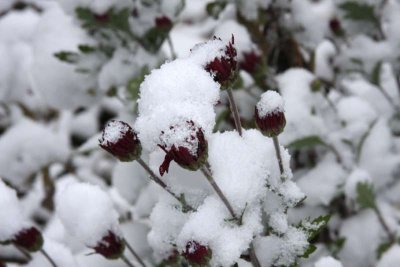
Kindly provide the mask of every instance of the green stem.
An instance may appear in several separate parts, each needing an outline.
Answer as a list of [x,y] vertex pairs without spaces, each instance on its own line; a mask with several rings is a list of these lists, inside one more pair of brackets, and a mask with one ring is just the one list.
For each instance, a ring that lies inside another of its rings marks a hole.
[[140,264],[143,267],[147,267],[143,260],[140,257],[136,252],[126,240],[125,238],[124,241],[124,242],[126,246],[131,253],[136,259]]
[[43,255],[50,263],[53,267],[57,267],[57,266],[53,260],[43,248],[39,251],[43,254]]
[[230,104],[230,108],[233,115],[234,120],[235,124],[235,127],[241,137],[242,135],[242,128],[241,124],[240,117],[234,97],[232,91],[232,89],[228,88],[227,90],[229,102]]
[[123,255],[122,254],[121,258],[126,264],[127,265],[130,267],[136,267]]

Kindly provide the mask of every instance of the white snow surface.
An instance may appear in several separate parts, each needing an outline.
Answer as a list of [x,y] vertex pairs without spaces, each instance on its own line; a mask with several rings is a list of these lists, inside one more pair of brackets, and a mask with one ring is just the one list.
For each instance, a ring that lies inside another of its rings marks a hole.
[[122,122],[117,120],[113,120],[108,123],[104,129],[104,133],[102,137],[101,142],[102,145],[106,145],[108,143],[112,143],[114,144],[118,142],[123,136],[129,132],[131,128],[129,126]]
[[81,7],[87,8],[91,10],[95,13],[100,15],[105,13],[111,8],[115,8],[113,9],[119,10],[123,8],[127,8],[132,7],[133,4],[132,1],[126,0],[59,0],[59,2],[63,8],[67,13],[74,14],[76,8]]
[[89,247],[95,247],[101,240],[110,231],[119,236],[120,232],[118,220],[118,215],[114,208],[113,203],[109,195],[106,193],[98,186],[85,183],[73,183],[66,186],[66,188],[58,194],[56,200],[57,214],[68,232],[73,236]]
[[337,260],[332,257],[328,256],[329,257],[324,257],[319,259],[315,264],[315,267],[343,267],[343,266],[340,261]]
[[10,240],[16,234],[23,229],[25,220],[22,211],[20,204],[15,191],[6,185],[0,177],[0,179],[0,232],[0,242]]
[[277,92],[273,91],[270,90],[262,94],[260,100],[257,104],[257,110],[260,117],[264,117],[264,116],[279,112],[284,112],[284,101],[282,97]]

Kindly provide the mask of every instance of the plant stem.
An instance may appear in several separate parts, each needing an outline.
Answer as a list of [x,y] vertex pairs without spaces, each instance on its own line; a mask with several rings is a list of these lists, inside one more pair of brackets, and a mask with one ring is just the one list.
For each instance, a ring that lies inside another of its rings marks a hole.
[[384,230],[388,236],[389,240],[391,243],[395,243],[396,241],[396,237],[394,233],[392,232],[388,226],[387,222],[385,221],[379,208],[376,206],[374,209],[375,212],[378,218],[378,219]]
[[40,250],[40,251],[46,259],[50,262],[53,267],[57,267],[57,266],[53,260],[43,248],[41,249]]
[[23,254],[28,260],[28,261],[32,259],[31,255],[24,249],[20,247],[17,245],[15,245],[15,248]]
[[183,202],[181,198],[178,197],[175,193],[171,191],[165,183],[156,175],[144,161],[140,158],[136,160],[148,173],[150,175],[150,179],[159,185],[172,196],[176,199],[182,204],[184,209],[193,211],[194,210],[193,207],[192,207],[186,203]]
[[278,137],[277,136],[273,136],[275,137],[272,137],[275,149],[276,154],[278,161],[282,182],[284,179],[283,177],[284,171],[282,160],[280,149]]
[[174,46],[172,42],[172,40],[170,36],[170,33],[167,38],[168,46],[169,44],[172,59],[175,60],[177,57],[177,55],[175,51]]
[[216,183],[212,176],[206,168],[202,167],[201,170],[202,172],[217,194],[229,211],[234,219],[238,219],[237,218],[231,205],[228,200],[223,193],[219,187]]
[[253,241],[250,244],[249,252],[251,261],[253,266],[256,267],[261,267],[261,266],[255,252]]
[[127,265],[130,267],[136,267],[123,255],[121,255],[121,258],[126,264]]
[[229,88],[227,90],[229,102],[230,104],[230,108],[233,115],[236,129],[238,132],[241,137],[242,135],[242,129],[239,112],[238,111],[236,103],[233,96],[232,90],[233,89]]
[[124,242],[126,246],[131,253],[136,259],[140,264],[143,267],[147,267],[143,260],[140,257],[127,241],[128,240],[124,239]]

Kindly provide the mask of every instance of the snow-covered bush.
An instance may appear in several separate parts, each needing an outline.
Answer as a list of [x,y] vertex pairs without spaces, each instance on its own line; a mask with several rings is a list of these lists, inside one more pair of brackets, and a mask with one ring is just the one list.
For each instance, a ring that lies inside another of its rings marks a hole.
[[111,266],[151,266],[330,267],[399,267],[400,119],[399,45],[400,3],[394,0],[251,0],[2,0],[0,7],[0,266],[58,267]]

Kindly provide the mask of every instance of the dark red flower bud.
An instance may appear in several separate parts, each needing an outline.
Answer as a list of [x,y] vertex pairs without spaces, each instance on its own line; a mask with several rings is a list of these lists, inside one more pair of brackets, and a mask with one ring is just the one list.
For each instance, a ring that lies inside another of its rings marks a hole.
[[229,42],[224,51],[224,55],[216,58],[210,62],[206,64],[205,69],[208,72],[213,75],[215,81],[221,84],[222,88],[224,89],[231,83],[235,80],[237,67],[237,52],[234,46],[234,38],[232,34],[232,40]]
[[240,68],[246,71],[251,74],[255,73],[255,72],[260,65],[261,63],[261,56],[254,51],[250,51],[252,52],[243,52],[243,58],[241,62],[240,63]]
[[126,162],[135,160],[139,158],[141,154],[142,149],[141,144],[139,140],[135,131],[126,123],[122,121],[113,120],[108,123],[103,131],[102,136],[99,140],[100,144],[99,145],[105,150],[121,161]]
[[199,265],[203,266],[207,265],[212,256],[212,251],[207,247],[198,243],[199,242],[193,241],[189,241],[186,245],[186,246],[185,250],[183,254],[190,264],[195,265]]
[[96,253],[100,254],[106,258],[109,259],[116,259],[120,258],[124,251],[125,247],[125,245],[123,239],[117,235],[110,231],[108,231],[108,234],[101,239],[95,247],[93,247]]
[[342,36],[344,33],[344,31],[341,25],[341,23],[338,18],[332,18],[329,22],[329,27],[333,34],[334,34],[338,36]]
[[14,237],[12,241],[14,244],[25,249],[30,252],[35,252],[41,249],[43,245],[43,239],[42,235],[38,229],[34,227],[29,227],[31,228],[26,228],[18,232]]
[[161,177],[166,172],[168,172],[170,163],[173,160],[183,168],[194,171],[199,169],[206,162],[208,154],[208,144],[205,138],[203,130],[195,125],[193,121],[187,121],[185,125],[181,125],[171,126],[167,133],[162,131],[160,139],[163,140],[167,136],[174,136],[172,135],[181,136],[179,142],[173,144],[167,145],[168,141],[166,140],[162,141],[159,147],[165,151],[166,155],[163,162],[160,167],[159,170]]
[[269,137],[274,137],[279,135],[283,131],[286,124],[286,121],[283,106],[283,100],[277,92],[273,91],[266,91],[261,97],[261,101],[256,105],[255,112],[255,120],[257,128],[265,135]]
[[166,16],[160,16],[162,17],[157,17],[155,20],[156,27],[161,29],[165,29],[170,30],[168,29],[172,28],[172,21]]

